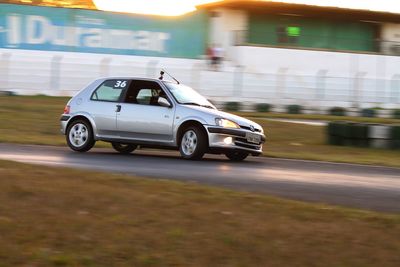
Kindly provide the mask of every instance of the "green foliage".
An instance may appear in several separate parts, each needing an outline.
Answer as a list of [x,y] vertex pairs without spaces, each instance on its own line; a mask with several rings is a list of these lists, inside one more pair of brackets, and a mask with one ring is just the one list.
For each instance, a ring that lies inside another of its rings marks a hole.
[[361,112],[361,116],[364,117],[370,117],[368,118],[376,117],[376,109],[368,108],[364,109],[362,109]]
[[333,116],[346,116],[346,109],[341,107],[334,107],[329,110],[329,114]]
[[338,121],[329,122],[327,128],[327,135],[328,143],[332,145],[340,145],[353,146],[364,147],[368,146],[368,125],[366,124]]
[[272,107],[272,105],[270,104],[264,103],[260,103],[256,105],[256,111],[259,112],[270,112],[270,111]]
[[287,112],[290,114],[301,114],[302,112],[302,108],[303,110],[302,106],[298,105],[291,105],[287,106]]
[[241,107],[241,103],[239,102],[226,102],[225,105],[224,109],[227,111],[240,111]]

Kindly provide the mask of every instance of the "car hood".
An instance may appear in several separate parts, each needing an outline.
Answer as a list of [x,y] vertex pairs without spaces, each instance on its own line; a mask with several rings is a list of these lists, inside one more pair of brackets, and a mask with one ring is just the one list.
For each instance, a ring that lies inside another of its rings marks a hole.
[[261,126],[258,124],[252,121],[242,117],[229,113],[217,110],[218,109],[212,109],[204,107],[197,106],[185,105],[185,108],[187,108],[198,111],[212,117],[212,121],[211,121],[207,123],[213,124],[215,123],[214,119],[217,118],[222,118],[227,119],[233,121],[241,126],[249,127],[253,126],[256,129],[258,129],[264,132]]

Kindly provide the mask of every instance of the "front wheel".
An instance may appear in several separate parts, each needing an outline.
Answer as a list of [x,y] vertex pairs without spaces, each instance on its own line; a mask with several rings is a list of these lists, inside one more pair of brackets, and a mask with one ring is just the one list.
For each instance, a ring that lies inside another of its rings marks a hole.
[[225,154],[230,160],[235,161],[242,161],[248,157],[249,153],[241,151],[230,151]]
[[208,147],[207,141],[207,137],[204,131],[200,127],[196,126],[190,126],[185,129],[181,138],[180,144],[179,149],[180,147],[180,153],[183,158],[193,160],[197,160],[201,159],[204,155]]
[[117,151],[122,154],[128,154],[134,151],[137,147],[137,145],[131,144],[124,144],[120,143],[112,142],[112,147]]
[[69,147],[73,150],[79,152],[85,152],[90,150],[94,146],[95,142],[93,135],[93,131],[90,123],[85,120],[76,120],[71,123],[67,129],[66,136],[66,140]]

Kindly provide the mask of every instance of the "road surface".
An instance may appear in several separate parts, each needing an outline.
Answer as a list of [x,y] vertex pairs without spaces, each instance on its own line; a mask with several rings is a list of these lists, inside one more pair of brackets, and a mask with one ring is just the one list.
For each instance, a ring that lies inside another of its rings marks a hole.
[[189,161],[180,159],[178,152],[162,151],[140,150],[130,155],[121,155],[110,149],[94,149],[87,153],[72,152],[68,148],[64,147],[0,144],[0,159],[12,160],[16,161],[43,165],[75,167],[85,169],[123,173],[152,178],[160,178],[189,181],[247,191],[259,192],[299,200],[316,202],[390,212],[400,212],[400,169],[394,168],[297,160],[266,158],[261,157],[257,158],[250,157],[246,162],[237,163],[228,161],[222,156],[208,156],[202,161]]

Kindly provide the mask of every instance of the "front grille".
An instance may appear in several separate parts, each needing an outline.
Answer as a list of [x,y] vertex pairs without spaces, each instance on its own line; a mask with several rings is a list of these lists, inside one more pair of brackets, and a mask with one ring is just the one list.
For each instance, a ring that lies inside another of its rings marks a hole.
[[234,144],[235,142],[235,145],[246,148],[251,149],[259,150],[261,148],[260,144],[249,143],[246,139],[242,138],[236,138]]
[[[246,126],[244,126],[240,125],[240,128],[245,129],[251,131],[250,127]],[[261,132],[261,130],[256,128],[254,128],[254,132]]]

